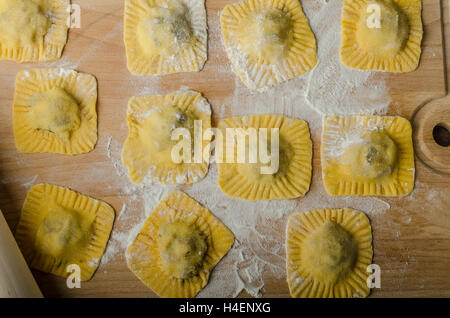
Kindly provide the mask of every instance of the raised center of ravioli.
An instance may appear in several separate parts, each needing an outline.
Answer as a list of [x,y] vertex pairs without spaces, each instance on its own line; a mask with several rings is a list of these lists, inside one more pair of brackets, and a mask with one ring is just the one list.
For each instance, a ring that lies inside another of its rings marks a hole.
[[79,128],[81,123],[80,108],[76,100],[63,89],[59,88],[56,88],[37,94],[31,97],[30,101],[31,111],[33,122],[33,128],[47,130],[55,134],[59,138],[66,140],[70,138],[72,132]]
[[169,8],[156,7],[148,10],[148,14],[140,20],[137,29],[137,35],[138,41],[146,54],[151,55],[156,55],[175,54],[186,45],[191,43],[193,35],[192,27],[188,18],[188,10],[183,4],[169,6]]
[[357,260],[358,254],[358,244],[351,234],[340,225],[332,221],[327,221],[304,240],[301,250],[301,261],[305,269],[315,278],[321,281],[329,283],[334,283],[348,276],[352,271]]
[[159,228],[159,240],[158,242],[163,266],[170,276],[175,278],[186,279],[197,275],[202,267],[204,257],[207,251],[208,247],[206,239],[204,235],[196,225],[178,222],[166,223]]
[[84,248],[85,244],[92,233],[91,228],[84,226],[80,216],[77,212],[69,210],[55,204],[52,204],[49,208],[48,214],[42,221],[37,230],[35,245],[42,253],[56,257],[60,256],[66,252],[70,252],[75,250],[79,244],[78,248]]
[[243,50],[258,60],[259,62],[267,64],[273,64],[279,61],[279,60],[286,50],[291,39],[292,35],[292,21],[290,15],[284,11],[276,8],[271,8],[250,16],[243,20],[240,38],[241,38],[240,44]]
[[391,175],[397,162],[397,146],[387,133],[380,131],[373,131],[366,136],[361,142],[353,145],[348,148],[341,159],[341,162],[345,164],[353,175],[364,178],[374,179]]
[[10,0],[4,0],[0,5],[0,42],[7,47],[25,47],[37,44],[42,43],[45,36],[51,24],[49,20],[46,16],[38,1]]
[[362,12],[356,33],[356,39],[360,47],[369,53],[385,55],[395,55],[404,48],[409,37],[410,29],[409,21],[407,16],[398,5],[391,1],[372,1],[367,4],[372,5],[380,9],[379,21],[379,25],[376,24],[378,18],[376,11]]
[[271,160],[275,160],[274,156],[278,155],[278,170],[272,173],[273,174],[262,173],[261,170],[262,167],[268,167],[272,166],[271,161],[267,163],[261,163],[259,149],[257,155],[257,163],[250,163],[249,160],[250,156],[249,155],[250,148],[248,144],[248,139],[245,141],[247,142],[246,149],[246,163],[238,163],[237,168],[240,175],[245,176],[249,180],[253,182],[262,183],[272,183],[275,178],[286,175],[288,172],[289,165],[294,153],[288,141],[280,135],[279,140],[279,150],[278,154],[271,154],[271,139],[267,140],[266,144],[267,146],[266,153]]
[[[144,125],[141,134],[144,142],[149,144],[150,148],[156,152],[171,152],[173,147],[178,141],[176,140],[171,140],[172,133],[178,128],[185,128],[189,130],[191,137],[191,141],[193,141],[194,123],[196,117],[190,112],[181,110],[177,105],[173,105],[154,112],[149,116]],[[146,137],[150,134],[150,138]]]

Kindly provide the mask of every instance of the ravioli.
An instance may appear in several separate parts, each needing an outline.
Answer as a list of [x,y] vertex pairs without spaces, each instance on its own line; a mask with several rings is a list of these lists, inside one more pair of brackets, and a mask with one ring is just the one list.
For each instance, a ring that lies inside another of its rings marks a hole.
[[13,111],[14,132],[16,147],[20,152],[27,153],[47,152],[71,155],[86,153],[92,151],[97,141],[97,115],[96,111],[97,95],[97,81],[92,75],[64,69],[32,69],[19,72],[16,77],[16,84]]
[[267,0],[246,0],[228,5],[221,12],[220,20],[224,45],[228,56],[242,82],[250,89],[262,89],[299,76],[310,70],[317,64],[316,41],[314,35],[311,30],[307,19],[298,0],[283,0],[279,1]]
[[412,140],[412,129],[409,121],[401,117],[355,116],[343,117],[333,116],[326,119],[322,138],[322,170],[325,188],[330,195],[366,195],[389,196],[400,196],[410,193],[414,186],[414,154]]
[[26,62],[51,61],[59,59],[65,46],[67,39],[68,22],[70,14],[69,6],[70,4],[69,0],[1,0],[0,5],[0,46],[0,60],[12,60],[18,62]]
[[[195,152],[195,124],[199,122],[199,135],[211,127],[211,109],[206,99],[199,93],[192,91],[181,91],[167,95],[153,95],[132,97],[129,102],[127,120],[129,135],[125,142],[122,157],[124,165],[128,167],[130,179],[135,183],[150,182],[157,182],[167,184],[189,184],[202,180],[208,171],[208,161],[203,157],[196,161]],[[176,149],[179,144],[186,140],[183,135],[172,140],[172,135],[176,133],[177,129],[185,129],[190,138],[186,143],[189,147],[177,152]],[[200,141],[202,149],[207,146],[207,141]]]
[[342,30],[341,59],[344,65],[357,69],[396,72],[408,72],[413,71],[418,67],[421,53],[421,43],[423,35],[423,30],[421,16],[422,5],[420,0],[345,0],[342,15]]
[[[267,147],[266,154],[270,157],[278,156],[278,167],[273,166],[272,162],[263,162],[260,149],[255,160],[251,160],[250,153],[251,146],[249,137],[245,137],[245,150],[246,154],[245,161],[238,160],[239,134],[232,140],[227,139],[223,148],[232,147],[234,156],[231,163],[227,158],[227,148],[223,152],[223,157],[218,165],[219,177],[219,186],[224,193],[230,196],[248,200],[266,200],[296,198],[303,196],[309,189],[312,172],[312,143],[307,123],[301,120],[278,115],[254,115],[224,119],[219,122],[218,128],[222,131],[222,135],[226,138],[228,128],[246,133],[253,128],[257,130],[255,139],[259,146],[261,140]],[[271,133],[272,129],[278,129],[278,153],[272,153],[272,144]],[[260,135],[261,128],[267,129],[267,135]],[[263,171],[263,168],[270,169],[273,167],[272,171]]]
[[128,68],[131,73],[137,75],[152,75],[200,71],[207,59],[207,34],[206,13],[204,0],[126,0],[125,5],[124,28],[124,38],[126,50]]
[[99,264],[111,232],[115,215],[113,208],[104,202],[98,201],[65,188],[48,184],[40,184],[32,187],[29,191],[26,198],[19,223],[16,229],[15,236],[25,258],[30,266],[41,271],[64,277],[68,277],[67,267],[73,263],[80,267],[81,280],[89,280],[93,275]]
[[173,191],[162,201],[158,205],[145,222],[140,232],[133,243],[129,246],[126,252],[126,257],[129,268],[139,279],[161,297],[174,298],[183,298],[194,297],[208,282],[210,273],[214,267],[227,253],[234,243],[234,236],[228,228],[208,210],[182,192],[178,191]]
[[369,220],[363,212],[350,209],[324,209],[292,214],[288,219],[286,243],[287,263],[287,279],[291,296],[297,298],[332,298],[365,297],[371,292],[366,282],[368,277],[367,268],[372,262],[372,234]]

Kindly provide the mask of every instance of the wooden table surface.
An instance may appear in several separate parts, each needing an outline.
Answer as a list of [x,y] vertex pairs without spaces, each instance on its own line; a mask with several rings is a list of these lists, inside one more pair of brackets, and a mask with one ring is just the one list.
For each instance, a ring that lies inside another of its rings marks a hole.
[[[70,29],[68,44],[61,60],[54,63],[22,64],[0,61],[0,137],[0,206],[11,228],[15,229],[26,193],[30,185],[43,182],[67,186],[82,193],[107,202],[113,206],[118,214],[128,197],[122,186],[125,177],[116,175],[114,164],[108,156],[107,146],[111,136],[118,144],[123,142],[128,132],[125,122],[127,100],[132,96],[155,90],[153,78],[132,76],[126,68],[125,51],[122,36],[123,0],[75,0],[81,7],[81,29]],[[450,296],[450,176],[431,168],[416,157],[416,185],[412,195],[399,198],[381,198],[391,206],[386,213],[370,215],[374,238],[374,262],[382,267],[382,288],[372,292],[372,297],[429,296]],[[99,139],[95,150],[89,154],[71,157],[51,154],[22,154],[17,151],[14,144],[12,124],[12,107],[15,75],[20,70],[36,67],[50,67],[54,66],[71,68],[96,75],[99,85]],[[449,31],[448,18],[448,4],[444,0],[442,13],[440,0],[423,0],[425,33],[420,67],[416,72],[396,75],[378,74],[387,81],[392,99],[389,114],[403,116],[411,119],[420,107],[431,101],[446,96],[446,88],[442,25]],[[165,93],[186,87],[202,92],[212,105],[214,121],[227,114],[227,105],[222,103],[233,93],[236,85],[235,76],[228,67],[220,68],[229,63],[221,43],[218,25],[218,12],[232,0],[206,0],[209,31],[209,45],[208,60],[203,72],[178,74],[161,77],[158,81],[158,93]],[[51,297],[150,297],[156,295],[147,288],[128,270],[123,255],[119,255],[98,272],[91,281],[84,283],[82,289],[67,289],[64,279],[36,271],[34,274],[44,294]],[[289,297],[286,281],[269,274],[264,277],[265,285],[262,292],[265,297]],[[320,176],[320,134],[313,134],[314,150],[314,174]],[[285,222],[279,223],[280,239],[283,240]],[[450,56],[450,35],[447,31],[447,56]],[[449,103],[444,98],[442,106],[450,112]],[[134,208],[143,208],[140,201]]]

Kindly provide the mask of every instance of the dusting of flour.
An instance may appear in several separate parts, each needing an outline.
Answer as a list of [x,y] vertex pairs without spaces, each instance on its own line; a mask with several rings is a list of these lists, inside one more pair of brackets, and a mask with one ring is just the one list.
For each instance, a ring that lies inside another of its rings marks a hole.
[[334,0],[325,4],[314,1],[305,1],[303,5],[306,13],[310,18],[311,26],[318,40],[318,64],[309,76],[306,94],[306,99],[311,107],[324,115],[374,114],[385,114],[391,101],[384,81],[374,79],[374,72],[362,71],[345,67],[340,60],[340,39],[341,27],[340,23],[342,2]]
[[[229,227],[236,237],[235,245],[213,270],[209,284],[199,293],[199,297],[236,297],[243,291],[255,297],[264,295],[265,278],[285,281],[285,259],[284,230],[288,215],[296,211],[325,208],[342,208],[347,207],[361,210],[370,215],[386,212],[390,207],[388,203],[378,198],[340,197],[330,197],[325,192],[320,174],[314,173],[310,191],[304,197],[297,200],[282,200],[253,202],[229,197],[223,194],[217,184],[217,166],[213,163],[205,179],[192,185],[177,187],[210,210]],[[236,75],[233,91],[227,96],[219,99],[209,98],[215,116],[222,118],[232,116],[260,114],[280,114],[305,120],[309,125],[314,142],[319,142],[324,114],[337,114],[384,113],[388,107],[390,100],[384,81],[373,77],[372,73],[347,69],[339,62],[340,17],[341,0],[327,1],[304,1],[303,5],[317,39],[319,50],[319,63],[314,70],[303,76],[259,92],[248,90]],[[125,248],[132,243],[146,219],[160,200],[175,188],[157,184],[135,185],[127,177],[127,170],[122,164],[120,159],[124,140],[109,138],[106,152],[116,171],[126,201],[118,218],[100,268],[118,257],[124,257]],[[144,79],[140,79],[136,86],[140,93],[152,93],[160,87],[156,79],[152,77],[149,91],[144,91]],[[220,34],[219,17],[215,16],[208,21],[210,34]],[[223,65],[206,64],[206,68],[211,69],[217,73],[230,72],[231,67],[224,69]],[[209,48],[223,48],[220,37],[210,37]]]

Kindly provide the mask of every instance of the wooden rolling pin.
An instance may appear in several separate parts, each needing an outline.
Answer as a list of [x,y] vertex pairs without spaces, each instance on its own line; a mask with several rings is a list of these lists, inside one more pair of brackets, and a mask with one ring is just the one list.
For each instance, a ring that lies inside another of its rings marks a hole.
[[17,244],[1,211],[0,212],[0,298],[42,298],[43,296]]

